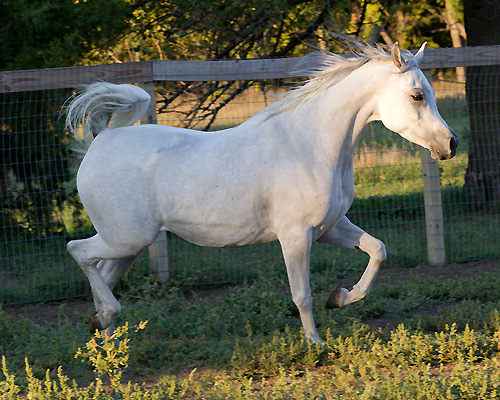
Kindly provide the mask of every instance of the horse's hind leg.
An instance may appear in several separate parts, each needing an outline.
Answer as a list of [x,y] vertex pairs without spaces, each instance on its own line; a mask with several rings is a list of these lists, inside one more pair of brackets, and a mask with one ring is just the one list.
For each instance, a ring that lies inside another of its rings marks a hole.
[[[137,256],[133,256],[127,257],[121,259],[111,260],[102,260],[97,263],[97,268],[100,274],[105,281],[111,291],[113,290],[115,286],[118,281],[131,267],[137,258]],[[109,337],[114,333],[115,327],[113,322],[105,329]],[[97,310],[97,303],[96,305],[96,312]]]
[[370,258],[368,265],[358,283],[354,285],[351,291],[343,288],[338,288],[332,292],[326,304],[326,308],[332,308],[341,307],[363,299],[368,293],[379,270],[381,265],[386,258],[386,253],[384,243],[368,234],[344,217],[338,224],[326,232],[318,241],[320,242],[334,244],[346,248],[362,250],[369,254]]
[[[122,270],[130,267],[131,256],[138,253],[142,247],[119,245],[112,247],[102,240],[98,234],[91,238],[80,240],[72,241],[68,243],[67,248],[89,280],[96,308],[96,313],[91,322],[91,329],[103,330],[110,326],[115,316],[120,312],[121,308],[119,303],[113,295],[108,284],[97,267],[99,260],[110,260],[125,259],[130,261],[122,264]],[[118,275],[116,272],[112,273],[110,268],[109,274],[114,279],[108,278],[112,286],[116,283],[115,279]]]
[[97,268],[111,291],[115,286],[118,281],[130,268],[133,264],[137,258],[137,255],[133,255],[125,258],[108,260],[102,260],[97,264]]

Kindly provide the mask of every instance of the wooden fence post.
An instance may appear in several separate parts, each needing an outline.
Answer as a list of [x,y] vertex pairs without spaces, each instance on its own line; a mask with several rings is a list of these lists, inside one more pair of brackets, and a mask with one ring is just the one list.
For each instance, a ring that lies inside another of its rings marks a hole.
[[[446,264],[446,255],[443,218],[441,192],[440,179],[439,162],[431,157],[429,150],[420,147],[420,153],[424,187],[424,198],[426,226],[427,248],[427,258],[430,265],[439,266]],[[423,72],[432,86],[432,75],[430,69]]]
[[[168,282],[169,278],[169,270],[168,247],[166,232],[162,231],[159,234],[154,243],[149,246],[149,263],[150,267],[154,272],[158,280],[162,283]],[[147,82],[139,85],[150,94],[151,98],[150,104],[146,112],[141,119],[141,124],[157,124],[156,103],[156,91],[154,82]]]

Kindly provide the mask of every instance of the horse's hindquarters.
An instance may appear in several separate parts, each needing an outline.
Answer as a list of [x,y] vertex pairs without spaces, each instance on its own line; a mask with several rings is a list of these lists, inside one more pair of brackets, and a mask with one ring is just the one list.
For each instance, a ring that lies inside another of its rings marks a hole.
[[117,158],[100,157],[100,153],[91,148],[87,154],[78,172],[77,185],[81,200],[95,228],[103,240],[111,246],[117,244],[130,246],[134,250],[130,255],[134,254],[153,242],[158,233],[161,223],[156,219],[155,202],[149,188],[150,184],[146,171],[140,168],[134,163],[128,163]]

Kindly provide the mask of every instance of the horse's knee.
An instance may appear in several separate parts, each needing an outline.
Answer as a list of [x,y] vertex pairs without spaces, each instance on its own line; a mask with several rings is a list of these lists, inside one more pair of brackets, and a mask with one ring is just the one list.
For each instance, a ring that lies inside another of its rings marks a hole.
[[70,254],[81,267],[87,266],[87,264],[91,265],[95,264],[99,259],[92,255],[93,244],[90,239],[82,239],[80,240],[73,240],[67,243],[67,250]]
[[77,241],[75,240],[71,240],[73,241],[68,242],[66,247],[68,252],[74,257],[76,256],[74,254],[76,253]]
[[73,240],[67,243],[67,250],[70,254],[80,266],[81,267],[83,267],[87,262],[88,261],[86,255],[87,253],[82,245],[82,244],[81,240]]
[[386,249],[384,244],[381,240],[375,239],[376,243],[374,252],[371,256],[374,260],[380,262],[380,263],[384,262],[387,258]]
[[386,249],[384,243],[380,240],[373,237],[367,234],[364,234],[360,241],[360,249],[364,251],[370,255],[371,261],[376,262],[380,264],[385,261],[387,257],[386,253]]

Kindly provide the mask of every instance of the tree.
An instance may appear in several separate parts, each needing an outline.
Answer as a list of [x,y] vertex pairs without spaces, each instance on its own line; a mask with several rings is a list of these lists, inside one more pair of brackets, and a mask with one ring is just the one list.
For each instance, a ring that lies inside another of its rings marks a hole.
[[[454,47],[461,47],[464,45],[466,38],[465,28],[463,22],[463,4],[462,0],[445,0],[445,8],[444,19],[447,25],[447,30],[449,30],[453,46]],[[456,69],[457,81],[461,83],[465,83],[465,67],[457,67]]]
[[[133,16],[130,21],[131,29],[115,48],[101,54],[105,59],[115,61],[135,61],[151,59],[188,60],[217,60],[247,58],[271,58],[303,55],[311,50],[310,45],[333,51],[344,50],[327,32],[344,32],[359,38],[368,38],[376,25],[383,26],[381,33],[389,44],[391,35],[406,47],[419,47],[424,40],[431,42],[438,25],[442,27],[442,22],[433,11],[438,5],[432,0],[415,3],[405,0],[396,1],[390,0],[375,2],[363,0],[272,0],[263,2],[259,0],[244,0],[236,2],[224,0],[147,0],[136,2]],[[201,126],[206,130],[210,129],[220,109],[255,82],[215,82],[208,85],[204,83],[186,82],[160,87],[159,112],[179,112],[185,127]],[[258,82],[261,88],[266,82]]]
[[[30,234],[45,234],[56,231],[64,231],[61,222],[54,222],[53,211],[62,208],[64,201],[76,195],[76,191],[65,190],[65,182],[70,179],[69,158],[61,122],[58,118],[62,100],[70,95],[70,91],[59,90],[0,94],[2,108],[0,119],[0,228],[23,228],[22,232]],[[17,0],[13,1],[0,1],[0,70],[10,70],[70,66],[85,62],[90,63],[93,49],[109,47],[127,27],[127,18],[133,14],[130,5],[126,0],[110,0],[105,2],[94,0],[83,1],[75,0]]]
[[[156,51],[161,50],[161,56],[170,59],[186,59],[217,60],[245,58],[273,58],[303,54],[307,44],[317,45],[321,38],[317,33],[323,29],[344,26],[349,22],[349,11],[350,1],[313,0],[273,0],[264,2],[259,0],[244,0],[236,2],[223,0],[193,0],[189,1],[169,0],[162,0],[151,2],[144,2],[141,8],[135,14],[135,25],[142,25],[143,41],[156,45]],[[191,82],[184,82],[160,89],[159,112],[181,112],[185,128],[203,122],[203,129],[209,130],[221,108],[254,83],[249,81],[214,82],[210,84]],[[196,100],[179,108],[178,100],[196,92]]]
[[[470,138],[469,161],[465,179],[465,186],[470,194],[471,206],[476,209],[484,206],[486,202],[493,200],[500,201],[500,99],[498,95],[500,88],[500,66],[495,65],[491,66],[484,66],[468,67],[466,71],[466,96],[469,110],[470,122]],[[464,14],[465,26],[469,46],[496,45],[500,43],[500,6],[497,0],[485,0],[480,2],[465,0],[464,5]]]
[[[359,37],[365,38],[370,37],[372,42],[381,40],[387,44],[392,44],[397,40],[401,48],[419,48],[423,42],[427,41],[429,47],[447,47],[451,45],[450,30],[451,24],[447,23],[448,19],[446,13],[448,5],[461,0],[422,0],[417,2],[405,0],[380,0],[375,2],[367,1],[361,3],[365,11],[356,13],[355,18],[363,18],[356,24],[361,24],[361,29],[351,30]],[[456,14],[460,17],[460,10],[456,9]],[[371,37],[375,32],[376,38]]]
[[462,47],[463,43],[466,38],[466,34],[464,25],[463,20],[463,2],[460,0],[445,0],[445,20],[448,26],[447,29],[449,30],[451,39],[454,47]]
[[[3,180],[4,191],[0,192],[0,229],[20,229],[21,234],[35,235],[43,235],[49,232],[64,232],[64,227],[61,221],[55,221],[52,214],[56,208],[62,209],[64,201],[75,196],[77,191],[67,191],[63,186],[70,178],[68,149],[64,144],[63,126],[58,118],[60,103],[58,94],[70,92],[61,90],[54,92],[40,92],[4,93],[0,95],[0,101],[3,105],[0,117],[0,170]],[[38,98],[45,101],[33,101]]]
[[97,0],[53,0],[49,1],[37,0],[18,0],[14,1],[0,0],[0,7],[0,61],[0,70],[9,70],[43,68],[70,66],[78,65],[84,61],[89,62],[88,56],[95,48],[105,48],[114,44],[114,40],[128,28],[128,20],[133,12],[133,8],[128,0],[109,0],[105,2]]

